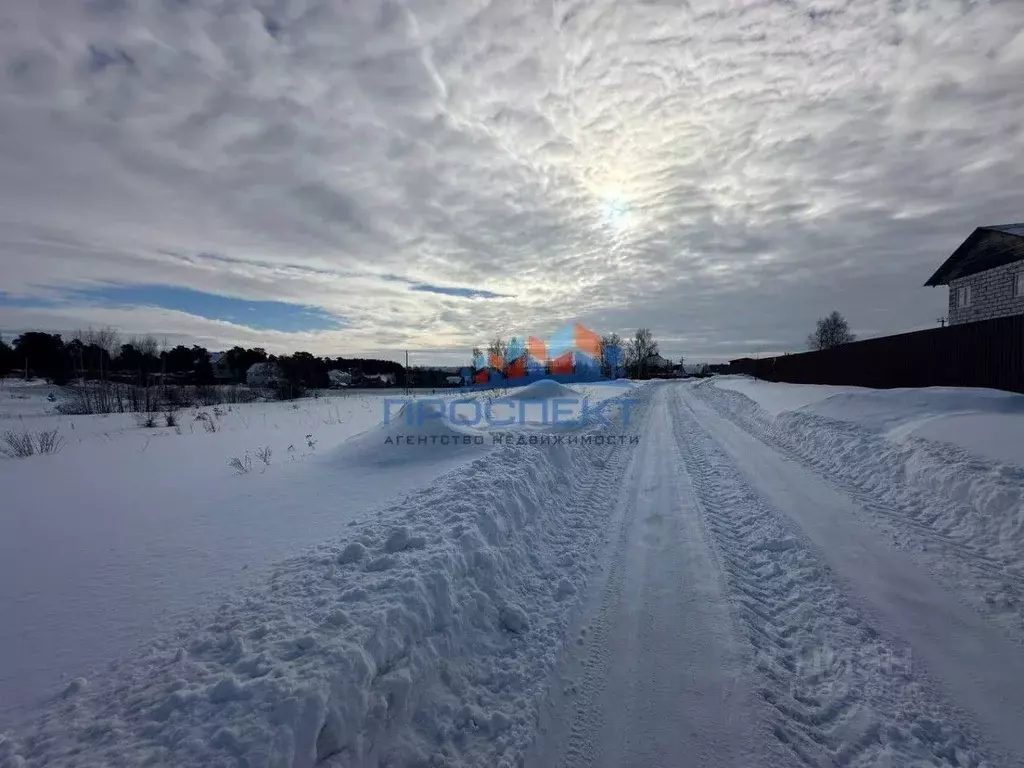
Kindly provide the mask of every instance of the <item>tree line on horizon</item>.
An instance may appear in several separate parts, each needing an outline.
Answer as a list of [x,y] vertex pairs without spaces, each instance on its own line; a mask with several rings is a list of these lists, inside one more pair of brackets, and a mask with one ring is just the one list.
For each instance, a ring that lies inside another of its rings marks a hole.
[[9,344],[0,336],[0,376],[22,373],[62,385],[76,379],[120,381],[145,386],[160,380],[183,384],[244,383],[249,369],[255,363],[269,362],[277,364],[288,383],[296,388],[325,388],[329,386],[328,370],[336,369],[359,372],[364,375],[393,374],[397,383],[405,383],[405,368],[397,362],[370,358],[320,357],[301,351],[288,355],[270,355],[262,348],[233,347],[222,354],[229,375],[227,379],[216,379],[209,350],[199,345],[167,345],[151,335],[123,337],[115,328],[75,332],[68,341],[61,334],[33,331],[22,333]]
[[[253,364],[267,362],[278,365],[291,391],[328,388],[330,370],[338,369],[370,376],[392,374],[398,386],[446,386],[444,371],[417,371],[411,376],[400,363],[374,358],[318,357],[302,350],[286,356],[269,354],[263,348],[235,346],[223,353],[229,379],[215,378],[210,352],[203,346],[169,345],[150,335],[124,337],[112,327],[75,332],[66,342],[61,334],[33,331],[22,333],[9,344],[0,335],[0,377],[20,372],[63,385],[74,379],[119,381],[145,386],[157,380],[186,384],[245,383],[248,370]],[[649,375],[648,361],[659,353],[658,344],[649,328],[640,328],[625,342],[617,333],[605,334],[600,340],[602,375],[611,376],[615,365],[621,365],[629,378],[643,378]],[[808,336],[807,345],[812,350],[830,349],[856,340],[844,316],[835,311],[817,321],[816,331]],[[507,373],[506,357],[510,343],[497,333],[485,348],[473,347],[471,367],[475,370],[477,360],[502,360],[501,374]]]

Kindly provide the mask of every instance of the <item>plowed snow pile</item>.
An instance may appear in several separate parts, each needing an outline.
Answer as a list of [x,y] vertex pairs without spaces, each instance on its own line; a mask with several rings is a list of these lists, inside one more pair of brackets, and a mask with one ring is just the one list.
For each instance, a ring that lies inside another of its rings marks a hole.
[[890,439],[899,440],[915,437],[950,443],[994,461],[1024,466],[1024,396],[990,389],[936,387],[921,389],[868,390],[838,394],[806,407],[803,412],[838,421],[856,424],[886,434]]
[[739,392],[758,404],[763,411],[773,416],[783,412],[794,410],[825,399],[835,394],[856,391],[866,391],[861,388],[824,385],[799,385],[783,384],[754,379],[746,376],[716,376],[714,380],[716,388]]
[[857,425],[895,440],[917,437],[954,444],[963,449],[994,461],[1024,465],[1024,396],[992,389],[934,387],[880,390],[858,387],[789,384],[763,381],[741,376],[727,376],[714,379],[716,389],[738,392],[753,401],[767,415],[775,417],[792,412],[815,415],[830,420]]
[[543,379],[513,390],[502,399],[517,400],[540,400],[560,398],[581,398],[581,393],[554,380]]

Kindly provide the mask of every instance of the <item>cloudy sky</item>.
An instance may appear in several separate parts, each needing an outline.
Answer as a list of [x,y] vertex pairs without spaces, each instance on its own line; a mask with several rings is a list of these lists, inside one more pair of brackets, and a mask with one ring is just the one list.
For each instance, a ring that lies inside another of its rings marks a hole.
[[109,326],[222,348],[235,343],[326,354],[392,354],[409,347],[418,362],[458,362],[495,332],[544,335],[575,319],[600,332],[650,326],[667,354],[703,361],[798,348],[817,317],[838,308],[862,337],[933,326],[945,310],[945,290],[921,285],[975,226],[1024,221],[1024,3],[1019,0],[125,0],[10,0],[0,11],[0,331]]

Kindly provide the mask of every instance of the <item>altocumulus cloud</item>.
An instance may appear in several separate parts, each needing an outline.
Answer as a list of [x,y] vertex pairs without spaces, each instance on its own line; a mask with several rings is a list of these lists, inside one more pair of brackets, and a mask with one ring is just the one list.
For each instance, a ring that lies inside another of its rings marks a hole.
[[0,327],[67,329],[101,322],[220,346],[238,342],[333,353],[395,349],[464,350],[496,331],[546,333],[570,317],[603,331],[652,326],[665,352],[709,359],[762,350],[796,348],[816,317],[837,307],[862,335],[929,326],[945,307],[942,294],[920,284],[975,226],[1020,220],[1024,169],[1024,4],[1013,0],[692,0],[688,2],[419,0],[138,2],[5,3],[0,11],[0,259]]

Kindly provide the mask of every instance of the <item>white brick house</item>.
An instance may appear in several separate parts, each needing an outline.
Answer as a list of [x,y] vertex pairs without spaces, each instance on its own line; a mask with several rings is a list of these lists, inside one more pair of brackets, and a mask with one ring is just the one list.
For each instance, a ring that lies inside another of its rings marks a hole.
[[251,365],[247,372],[247,385],[256,388],[261,388],[278,386],[286,381],[285,377],[281,369],[276,363],[268,362],[260,362]]
[[351,373],[337,369],[328,370],[328,377],[330,386],[336,388],[352,386],[353,381],[353,377]]
[[984,320],[1011,315],[1024,314],[1024,223],[977,228],[924,285],[928,286],[949,285],[948,321],[951,325]]

